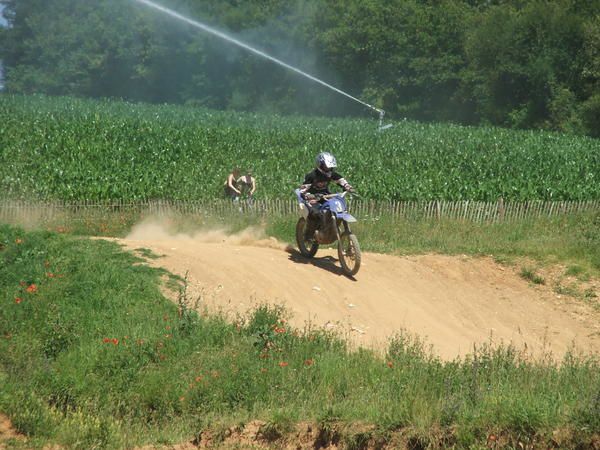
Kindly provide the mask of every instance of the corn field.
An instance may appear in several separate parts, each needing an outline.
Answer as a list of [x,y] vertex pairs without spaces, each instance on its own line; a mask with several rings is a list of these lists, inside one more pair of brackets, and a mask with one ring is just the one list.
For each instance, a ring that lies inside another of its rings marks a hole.
[[512,131],[494,128],[399,122],[391,129],[378,134],[375,120],[356,120],[288,117],[213,111],[191,107],[138,105],[118,101],[0,95],[0,198],[46,201],[105,201],[113,199],[130,202],[140,202],[158,199],[177,201],[206,201],[223,197],[223,182],[233,167],[253,170],[258,186],[258,200],[287,200],[313,165],[315,153],[326,150],[336,154],[340,173],[348,179],[365,199],[384,202],[479,202],[496,203],[500,197],[507,202],[544,201],[587,201],[600,199],[600,140],[536,131]]

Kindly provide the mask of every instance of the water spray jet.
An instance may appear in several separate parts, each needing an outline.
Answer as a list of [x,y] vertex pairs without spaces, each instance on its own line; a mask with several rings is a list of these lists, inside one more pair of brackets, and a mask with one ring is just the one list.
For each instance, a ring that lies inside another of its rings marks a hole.
[[218,37],[277,64],[287,69],[297,73],[317,83],[369,108],[379,114],[379,131],[392,127],[391,124],[383,126],[383,119],[385,111],[369,104],[305,72],[282,61],[212,27],[198,21],[189,18],[161,5],[149,0],[133,0],[175,18],[203,31]]

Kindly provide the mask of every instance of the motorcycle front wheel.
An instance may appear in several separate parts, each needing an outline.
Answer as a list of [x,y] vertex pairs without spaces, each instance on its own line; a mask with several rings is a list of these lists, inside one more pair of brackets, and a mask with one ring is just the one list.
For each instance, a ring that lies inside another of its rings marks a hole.
[[338,256],[344,273],[348,276],[354,276],[359,270],[361,262],[361,252],[358,240],[354,234],[345,231],[340,237],[338,244]]
[[306,219],[302,217],[297,221],[296,232],[296,239],[299,250],[302,255],[306,257],[311,258],[315,255],[319,247],[318,243],[312,240],[305,240],[304,236],[306,227]]

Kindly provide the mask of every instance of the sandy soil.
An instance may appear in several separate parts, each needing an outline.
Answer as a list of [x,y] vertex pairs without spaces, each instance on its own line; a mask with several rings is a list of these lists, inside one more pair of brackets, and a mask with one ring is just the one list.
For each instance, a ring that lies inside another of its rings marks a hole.
[[7,449],[6,442],[11,441],[16,442],[24,440],[24,437],[15,432],[12,426],[11,422],[8,417],[0,413],[0,450]]
[[600,314],[582,302],[565,296],[557,296],[548,289],[534,287],[509,268],[498,265],[489,258],[456,257],[435,255],[400,257],[363,253],[363,264],[355,280],[342,275],[334,250],[320,250],[312,261],[274,240],[261,238],[254,229],[232,237],[218,231],[174,236],[167,233],[159,226],[147,224],[136,228],[128,238],[119,241],[128,249],[147,248],[162,257],[149,262],[182,276],[188,273],[190,299],[202,295],[205,306],[233,314],[246,312],[258,303],[283,304],[293,315],[291,323],[301,329],[308,323],[338,331],[360,345],[383,349],[390,337],[403,329],[424,339],[440,357],[450,359],[470,353],[474,345],[512,343],[530,354],[551,351],[557,358],[574,346],[579,352],[600,354]]

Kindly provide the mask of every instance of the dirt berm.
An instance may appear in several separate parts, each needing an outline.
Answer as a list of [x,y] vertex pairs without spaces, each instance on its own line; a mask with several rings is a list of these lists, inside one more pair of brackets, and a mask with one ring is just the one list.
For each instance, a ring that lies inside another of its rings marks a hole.
[[169,235],[160,226],[146,225],[135,229],[129,237],[120,241],[127,249],[147,248],[161,257],[150,263],[182,276],[188,273],[188,296],[193,299],[202,294],[204,305],[230,313],[244,313],[259,303],[283,304],[293,315],[291,323],[301,329],[308,323],[337,331],[361,345],[384,348],[390,336],[401,330],[420,336],[445,360],[473,351],[473,345],[511,343],[530,354],[550,351],[559,359],[570,347],[585,353],[600,353],[600,314],[582,302],[566,296],[557,296],[551,289],[535,287],[518,276],[513,269],[498,265],[490,258],[430,255],[400,257],[363,253],[363,264],[355,280],[343,276],[333,250],[321,250],[313,260],[304,259],[297,252],[274,240],[257,238],[252,230],[233,236],[217,231],[175,236]]

